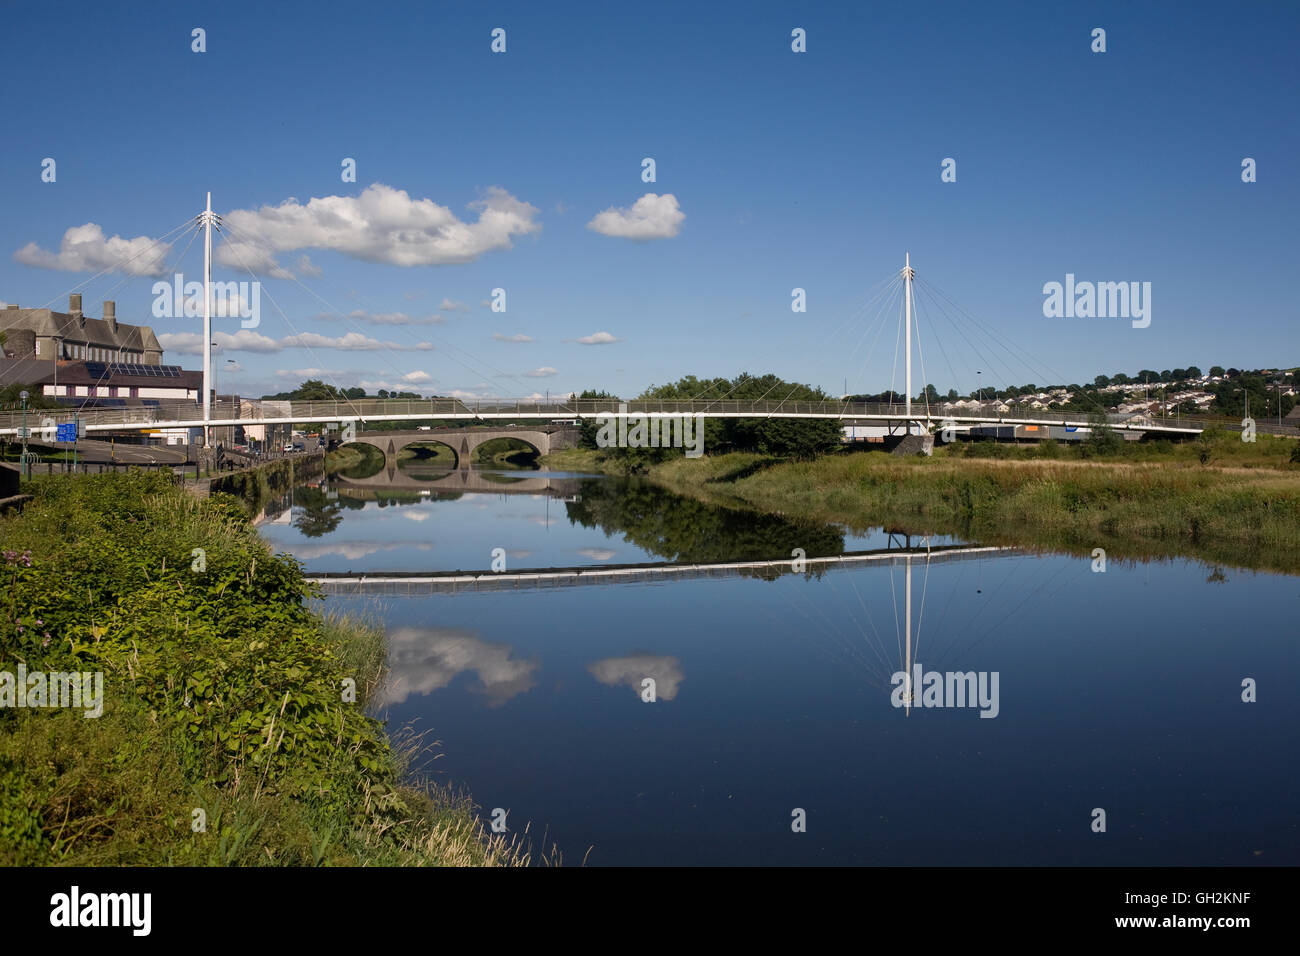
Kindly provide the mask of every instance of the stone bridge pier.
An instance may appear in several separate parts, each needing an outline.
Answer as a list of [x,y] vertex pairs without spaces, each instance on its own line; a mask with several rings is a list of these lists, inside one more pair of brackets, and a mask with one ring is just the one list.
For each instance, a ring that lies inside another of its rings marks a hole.
[[500,438],[512,438],[526,443],[543,456],[555,450],[574,447],[581,432],[576,428],[569,427],[513,428],[505,427],[497,428],[487,427],[482,428],[446,428],[404,431],[357,431],[351,444],[368,444],[378,449],[385,455],[385,468],[395,468],[400,451],[411,444],[436,443],[448,446],[456,456],[458,468],[468,469],[477,449],[486,442]]

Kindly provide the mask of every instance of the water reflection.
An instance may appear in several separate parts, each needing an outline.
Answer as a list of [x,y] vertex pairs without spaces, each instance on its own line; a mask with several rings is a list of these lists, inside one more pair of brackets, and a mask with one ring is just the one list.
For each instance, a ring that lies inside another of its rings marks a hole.
[[472,672],[478,678],[472,689],[484,697],[489,707],[498,707],[535,686],[539,661],[519,659],[509,644],[486,641],[467,631],[433,628],[403,627],[388,632],[390,677],[375,697],[375,707],[384,708],[400,704],[413,695],[425,695],[447,687],[462,673]]
[[[639,699],[648,702],[655,700],[674,700],[685,676],[679,658],[672,656],[643,654],[605,659],[588,665],[588,670],[599,682],[608,686],[626,686],[632,689]],[[645,684],[647,680],[653,681],[652,685]]]
[[[1265,674],[1280,687],[1300,683],[1294,637],[1295,581],[1269,574],[1218,574],[1194,561],[1109,568],[1095,575],[1085,558],[971,550],[859,555],[891,543],[886,533],[865,535],[705,506],[638,483],[531,471],[527,480],[576,480],[575,500],[560,500],[562,485],[532,492],[505,486],[443,497],[430,488],[348,489],[338,482],[293,510],[327,509],[330,490],[352,500],[333,529],[314,539],[294,524],[267,525],[263,534],[318,572],[352,570],[361,590],[354,597],[332,592],[326,603],[341,610],[374,608],[373,582],[389,572],[427,577],[384,603],[394,679],[381,700],[391,726],[432,726],[443,745],[437,768],[454,784],[549,831],[571,858],[611,864],[910,863],[939,865],[1296,863],[1294,813],[1300,704],[1294,694],[1242,703],[1240,679]],[[927,706],[925,674],[944,673],[943,695],[932,680],[930,703],[948,702],[948,673],[979,675],[1001,675],[996,719],[979,719],[977,707]],[[494,547],[509,555],[496,587],[432,590],[428,572],[488,568]],[[573,566],[579,586],[528,585],[529,573]],[[685,560],[701,565],[692,575],[624,571],[630,565]],[[908,707],[893,706],[894,676],[921,665]],[[1113,826],[1103,839],[1089,831],[1088,810],[1105,805]],[[797,574],[790,559],[795,547],[824,562]],[[791,835],[792,807],[809,809],[809,833]],[[653,703],[644,696],[646,678],[656,682]]]

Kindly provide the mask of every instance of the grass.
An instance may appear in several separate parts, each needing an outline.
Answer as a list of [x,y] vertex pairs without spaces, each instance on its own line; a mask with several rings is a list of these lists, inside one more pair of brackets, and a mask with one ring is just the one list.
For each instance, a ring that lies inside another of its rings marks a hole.
[[[1126,447],[1113,457],[1084,459],[1081,449],[983,444],[949,446],[929,458],[856,451],[825,456],[809,462],[779,461],[741,453],[691,460],[680,456],[651,468],[649,478],[673,491],[718,504],[843,525],[858,532],[881,527],[917,534],[946,534],[965,540],[1085,554],[1100,546],[1112,557],[1138,559],[1190,556],[1211,563],[1300,574],[1300,465],[1288,460],[1296,441],[1262,434],[1254,445],[1222,433],[1184,445]],[[596,450],[556,452],[546,460],[551,467],[597,470],[617,468]]]
[[139,473],[36,480],[24,487],[36,496],[21,514],[0,520],[0,540],[7,551],[0,566],[0,670],[89,671],[104,675],[104,714],[89,720],[78,710],[0,708],[0,865],[521,865],[534,860],[525,834],[508,838],[486,832],[468,796],[411,776],[437,743],[401,730],[392,739],[366,706],[385,673],[385,642],[381,625],[367,617],[315,615],[307,605],[315,593],[292,558],[275,554],[250,526],[242,501],[221,494],[199,500],[172,486],[166,476]]

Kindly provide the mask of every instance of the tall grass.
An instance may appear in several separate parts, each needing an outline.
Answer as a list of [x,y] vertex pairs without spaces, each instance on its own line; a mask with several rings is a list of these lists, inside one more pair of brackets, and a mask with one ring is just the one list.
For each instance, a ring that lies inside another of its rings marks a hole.
[[[104,716],[88,720],[78,711],[0,709],[0,865],[511,865],[534,861],[526,836],[508,840],[485,832],[466,796],[405,776],[424,741],[412,735],[393,743],[363,707],[384,678],[383,628],[368,616],[314,615],[306,603],[314,594],[294,559],[273,552],[251,527],[241,501],[221,494],[199,500],[172,486],[162,475],[96,475],[34,481],[35,498],[21,515],[0,519],[0,541],[8,551],[30,552],[31,563],[5,557],[0,620],[0,669],[100,671],[104,676]],[[340,691],[349,677],[356,682],[355,703]]]
[[1188,556],[1219,564],[1300,573],[1300,470],[1277,453],[1278,467],[1261,467],[1256,459],[1249,468],[1192,465],[1189,451],[1183,462],[1028,459],[995,460],[952,456],[898,458],[880,453],[836,454],[808,462],[775,462],[756,470],[753,456],[730,455],[698,460],[676,459],[653,468],[650,477],[676,491],[722,504],[842,524],[859,531],[880,527],[920,534],[945,534],[982,542],[1085,553],[1098,546],[1118,556],[1138,558]]

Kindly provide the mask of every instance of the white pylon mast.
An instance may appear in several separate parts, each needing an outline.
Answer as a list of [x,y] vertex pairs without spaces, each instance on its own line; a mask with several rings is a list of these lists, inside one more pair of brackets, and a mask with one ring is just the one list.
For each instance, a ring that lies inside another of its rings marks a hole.
[[203,447],[210,447],[211,393],[210,389],[211,375],[211,346],[212,342],[211,321],[211,280],[212,224],[211,195],[209,190],[207,194],[207,204],[203,218],[205,230],[204,289],[203,402]]
[[912,280],[914,276],[914,271],[910,266],[910,253],[906,253],[905,258],[905,266],[901,273],[904,280],[906,327],[906,384],[905,413],[907,420],[905,428],[905,434],[911,434],[911,404],[912,380],[911,367],[912,307]]

